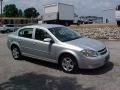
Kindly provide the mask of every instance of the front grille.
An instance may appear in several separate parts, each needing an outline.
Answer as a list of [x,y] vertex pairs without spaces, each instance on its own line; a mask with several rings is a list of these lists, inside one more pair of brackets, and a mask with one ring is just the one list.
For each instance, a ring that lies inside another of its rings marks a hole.
[[105,47],[104,49],[97,51],[102,55],[103,55],[107,53],[107,49]]

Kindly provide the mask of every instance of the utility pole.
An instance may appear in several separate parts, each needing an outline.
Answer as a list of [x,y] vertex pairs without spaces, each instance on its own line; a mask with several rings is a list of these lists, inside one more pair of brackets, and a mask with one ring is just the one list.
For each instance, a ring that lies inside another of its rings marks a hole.
[[3,4],[2,6],[3,0],[0,0],[1,6],[1,17],[0,24],[2,24],[2,10]]
[[3,0],[0,0],[1,6],[1,16],[2,14],[2,13],[3,9],[2,11],[3,5]]

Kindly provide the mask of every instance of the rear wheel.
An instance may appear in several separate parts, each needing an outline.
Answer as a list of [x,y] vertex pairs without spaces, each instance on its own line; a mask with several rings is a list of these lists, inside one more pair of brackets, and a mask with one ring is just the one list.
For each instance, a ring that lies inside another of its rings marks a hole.
[[18,47],[17,46],[13,46],[15,47],[12,47],[11,51],[12,49],[12,55],[15,60],[21,59],[22,56],[20,51]]
[[9,33],[11,31],[8,29],[7,28],[6,33]]
[[65,55],[61,57],[61,59],[60,63],[61,67],[63,70],[64,71],[68,73],[70,73],[76,71],[77,68],[78,70],[78,65],[76,60],[73,56],[68,54],[69,55]]
[[117,21],[117,25],[120,26],[120,21]]
[[65,26],[70,26],[70,23],[69,22],[65,22]]

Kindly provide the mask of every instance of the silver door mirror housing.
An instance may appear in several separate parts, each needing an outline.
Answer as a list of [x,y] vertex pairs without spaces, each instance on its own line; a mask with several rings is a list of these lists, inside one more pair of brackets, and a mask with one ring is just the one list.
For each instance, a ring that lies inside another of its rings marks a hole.
[[53,43],[55,42],[50,38],[46,38],[45,37],[44,42],[48,42]]

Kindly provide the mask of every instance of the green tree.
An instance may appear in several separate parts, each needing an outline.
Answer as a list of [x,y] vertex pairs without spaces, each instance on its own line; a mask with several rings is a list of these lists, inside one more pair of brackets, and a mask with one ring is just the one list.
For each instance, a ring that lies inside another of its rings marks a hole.
[[4,10],[3,8],[3,13],[5,17],[17,17],[18,15],[18,9],[15,4],[8,4],[10,5],[5,5]]
[[33,7],[29,8],[24,10],[24,16],[28,18],[33,18],[31,17],[35,18],[39,16],[39,12],[37,12],[37,10]]
[[18,12],[18,16],[21,17],[23,16],[23,13],[21,9],[19,9]]

